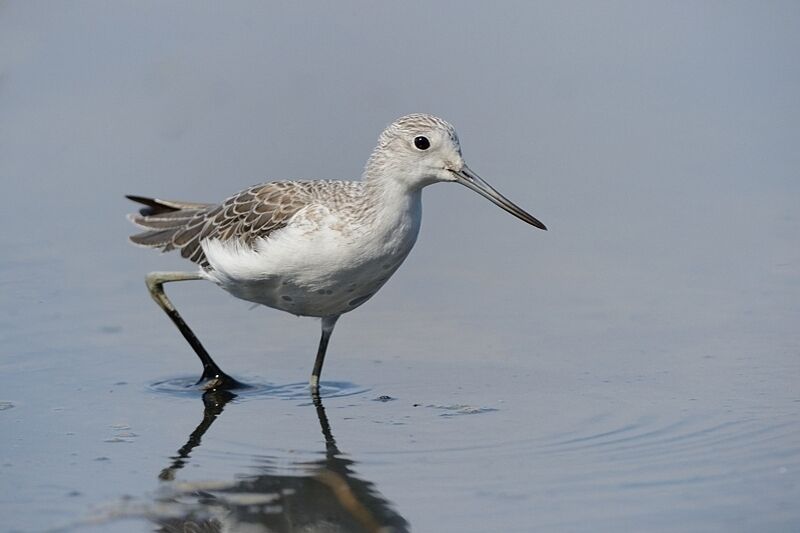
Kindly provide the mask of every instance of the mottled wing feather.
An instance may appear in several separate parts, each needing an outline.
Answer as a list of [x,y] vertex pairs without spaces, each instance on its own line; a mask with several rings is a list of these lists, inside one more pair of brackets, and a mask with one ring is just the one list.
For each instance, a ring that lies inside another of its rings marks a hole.
[[307,182],[270,182],[244,190],[217,205],[167,201],[131,196],[129,198],[145,205],[140,214],[129,217],[134,223],[149,230],[130,237],[134,243],[159,248],[163,251],[180,249],[182,256],[205,268],[210,267],[201,246],[203,240],[216,239],[223,241],[236,240],[248,246],[254,246],[256,241],[285,226],[294,215],[313,200],[313,187]]

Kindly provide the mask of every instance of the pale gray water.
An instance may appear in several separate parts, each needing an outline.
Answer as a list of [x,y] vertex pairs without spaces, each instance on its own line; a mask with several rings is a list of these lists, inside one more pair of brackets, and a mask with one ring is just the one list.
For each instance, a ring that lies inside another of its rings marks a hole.
[[[461,4],[200,5],[193,3],[17,3],[0,4],[0,176],[4,190],[0,239],[0,525],[2,531],[180,531],[216,520],[246,532],[335,523],[345,531],[373,521],[422,532],[555,531],[797,531],[800,527],[800,117],[800,8],[796,3],[742,4],[571,3]],[[233,399],[207,398],[206,421],[200,396],[165,392],[157,381],[196,376],[199,366],[187,345],[147,296],[142,277],[148,271],[186,268],[183,260],[128,246],[125,192],[208,202],[270,177],[357,177],[380,130],[395,117],[413,111],[435,112],[456,124],[469,166],[549,226],[547,234],[526,226],[462,187],[439,185],[426,190],[422,236],[407,262],[374,300],[339,321],[323,377],[331,391],[320,410],[303,391],[316,346],[319,324],[236,301],[209,284],[191,283],[167,289],[222,366],[241,379],[273,385]]]

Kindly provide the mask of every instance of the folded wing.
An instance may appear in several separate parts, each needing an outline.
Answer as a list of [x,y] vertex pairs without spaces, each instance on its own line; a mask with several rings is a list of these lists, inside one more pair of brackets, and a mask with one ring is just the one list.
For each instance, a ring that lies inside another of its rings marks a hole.
[[312,189],[307,182],[270,182],[244,190],[232,196],[220,204],[206,204],[164,200],[128,195],[129,199],[143,205],[138,214],[129,215],[130,220],[135,224],[148,230],[131,236],[130,240],[139,245],[160,249],[164,252],[179,249],[182,256],[204,268],[210,267],[200,243],[208,239],[218,239],[222,241],[236,240],[251,247],[256,241],[287,225],[292,216],[312,201]]

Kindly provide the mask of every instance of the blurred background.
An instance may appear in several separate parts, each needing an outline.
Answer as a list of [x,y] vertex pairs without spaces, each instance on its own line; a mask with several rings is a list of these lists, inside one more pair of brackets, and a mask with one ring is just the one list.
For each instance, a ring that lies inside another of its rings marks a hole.
[[[442,184],[425,189],[421,237],[408,260],[376,298],[338,323],[323,378],[342,385],[325,404],[334,434],[359,471],[417,531],[798,530],[800,522],[800,232],[800,4],[793,2],[335,2],[0,2],[0,250],[0,515],[6,531],[62,529],[151,530],[156,492],[171,488],[156,476],[203,415],[200,396],[167,394],[153,384],[200,370],[192,352],[147,295],[142,276],[150,270],[188,270],[185,260],[129,246],[126,193],[211,203],[259,181],[298,178],[357,179],[381,129],[410,111],[436,114],[455,124],[469,167],[548,226],[548,233],[533,230],[466,189]],[[169,286],[170,296],[223,368],[245,380],[284,385],[306,381],[315,353],[319,324],[235,300],[207,283]],[[197,452],[189,481],[228,480],[244,475],[265,454],[282,465],[320,453],[326,443],[309,400],[299,392],[288,397],[258,396],[232,403]],[[372,402],[384,394],[397,401]]]

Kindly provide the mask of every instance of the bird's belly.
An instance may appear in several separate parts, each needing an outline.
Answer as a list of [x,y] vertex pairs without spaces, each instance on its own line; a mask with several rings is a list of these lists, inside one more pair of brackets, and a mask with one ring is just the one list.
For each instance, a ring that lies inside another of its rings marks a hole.
[[214,270],[206,273],[206,277],[236,297],[297,315],[319,317],[340,315],[356,308],[372,297],[398,268],[410,251],[413,241],[406,246],[391,248],[377,252],[364,244],[356,245],[328,240],[283,250],[280,242],[270,242],[253,250],[221,244],[219,249],[209,246],[204,247]]
[[236,280],[232,283],[220,284],[224,289],[236,297],[297,315],[319,317],[340,315],[356,308],[373,296],[383,285],[400,264],[392,268],[378,271],[339,272],[326,276],[324,282],[310,284],[303,278],[296,278],[292,276],[275,276],[262,279]]

